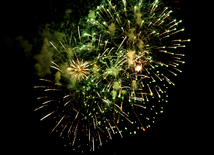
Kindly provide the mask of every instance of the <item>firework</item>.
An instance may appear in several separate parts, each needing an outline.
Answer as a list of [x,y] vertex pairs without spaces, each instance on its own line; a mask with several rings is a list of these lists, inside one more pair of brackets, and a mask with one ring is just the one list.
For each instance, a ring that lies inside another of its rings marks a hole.
[[83,62],[83,59],[80,63],[79,61],[78,58],[76,64],[73,59],[70,64],[70,65],[71,66],[66,69],[70,72],[68,73],[71,74],[71,78],[75,78],[73,79],[77,80],[81,81],[79,80],[84,80],[84,77],[88,78],[87,77],[86,75],[90,73],[86,71],[90,70],[86,68],[89,66],[88,63],[89,62]]
[[[102,6],[98,6],[96,11],[97,17],[86,20],[97,31],[92,33],[89,32],[81,33],[81,27],[77,27],[78,32],[73,36],[66,37],[58,43],[49,42],[56,51],[56,59],[51,61],[52,65],[51,68],[56,70],[55,78],[53,81],[45,79],[40,79],[42,84],[34,87],[44,91],[43,96],[37,98],[43,102],[41,106],[35,109],[35,111],[45,107],[51,111],[40,119],[43,120],[53,115],[55,117],[59,113],[57,122],[52,131],[60,131],[60,137],[67,137],[68,141],[67,145],[79,147],[87,147],[93,151],[104,143],[108,139],[112,139],[114,134],[118,133],[122,137],[127,128],[125,120],[130,124],[136,124],[136,129],[130,132],[136,134],[136,130],[143,130],[144,131],[154,123],[156,114],[163,113],[163,106],[159,103],[168,102],[166,92],[167,87],[166,83],[174,85],[171,79],[172,75],[177,75],[177,72],[181,72],[178,66],[185,62],[180,59],[185,55],[179,52],[180,48],[185,47],[184,42],[189,42],[190,40],[175,39],[176,34],[185,30],[178,25],[183,21],[178,21],[169,15],[173,12],[157,0],[152,3],[147,3],[144,1],[126,3],[126,0],[122,0],[120,9],[112,2],[108,0]],[[153,99],[153,104],[148,102]],[[92,10],[89,14],[93,14]],[[70,38],[74,38],[72,42]]]

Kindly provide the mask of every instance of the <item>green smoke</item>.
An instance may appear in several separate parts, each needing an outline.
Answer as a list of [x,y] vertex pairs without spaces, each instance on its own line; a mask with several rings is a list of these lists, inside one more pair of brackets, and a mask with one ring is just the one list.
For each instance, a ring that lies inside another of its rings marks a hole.
[[50,47],[50,43],[49,43],[47,38],[46,37],[43,41],[43,45],[41,51],[41,53],[35,56],[36,61],[37,59],[37,64],[36,62],[35,66],[38,76],[42,77],[46,75],[51,73],[50,66],[51,66],[51,62],[53,54],[51,51],[52,49],[52,47]]

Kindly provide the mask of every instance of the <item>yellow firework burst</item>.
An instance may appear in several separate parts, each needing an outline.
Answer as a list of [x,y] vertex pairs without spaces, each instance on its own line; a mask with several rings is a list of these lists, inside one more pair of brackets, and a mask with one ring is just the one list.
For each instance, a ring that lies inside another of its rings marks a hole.
[[89,74],[89,70],[91,69],[88,69],[89,63],[86,61],[85,63],[82,58],[82,61],[79,61],[78,58],[76,63],[73,59],[70,63],[70,67],[67,68],[67,69],[69,73],[70,75],[71,73],[71,78],[72,78],[76,80],[81,81],[85,79],[85,76],[87,79],[87,74]]

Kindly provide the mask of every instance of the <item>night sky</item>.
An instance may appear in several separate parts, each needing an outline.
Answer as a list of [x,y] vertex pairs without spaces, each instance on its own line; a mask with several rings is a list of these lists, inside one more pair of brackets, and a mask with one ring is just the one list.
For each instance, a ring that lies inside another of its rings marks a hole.
[[[89,9],[98,5],[97,1],[83,0],[55,1],[39,3],[38,1],[20,2],[15,2],[11,5],[9,0],[3,7],[4,14],[3,18],[4,22],[2,23],[3,27],[1,37],[1,42],[3,42],[3,46],[2,50],[6,55],[3,60],[6,61],[3,68],[6,68],[6,79],[10,81],[10,86],[5,90],[8,99],[6,104],[13,117],[9,120],[10,128],[10,134],[6,145],[10,146],[10,149],[23,154],[30,154],[34,153],[45,154],[78,154],[78,152],[72,152],[70,148],[64,147],[64,143],[57,134],[50,134],[53,127],[51,123],[51,126],[48,119],[52,119],[51,117],[40,123],[40,113],[33,110],[41,104],[36,100],[36,96],[33,87],[39,77],[36,75],[34,66],[36,62],[34,56],[39,53],[39,49],[42,41],[39,31],[44,28],[47,23],[52,24],[56,27],[62,22],[70,18],[75,22],[82,16],[86,16]],[[191,43],[189,43],[185,49],[186,53],[184,59],[186,62],[182,72],[173,81],[176,85],[170,88],[168,92],[169,100],[166,110],[167,116],[155,124],[150,130],[138,135],[125,137],[124,139],[116,138],[106,144],[96,152],[90,154],[97,154],[120,155],[128,152],[134,154],[141,153],[139,154],[158,153],[169,154],[182,153],[185,149],[189,147],[189,132],[188,127],[191,121],[188,115],[190,111],[188,104],[192,104],[190,100],[191,85],[190,72],[190,61]],[[191,25],[192,21],[190,4],[180,0],[180,3],[170,3],[175,7],[181,8],[180,11],[185,29],[185,36],[193,41]],[[68,16],[64,10],[71,9],[72,11]]]

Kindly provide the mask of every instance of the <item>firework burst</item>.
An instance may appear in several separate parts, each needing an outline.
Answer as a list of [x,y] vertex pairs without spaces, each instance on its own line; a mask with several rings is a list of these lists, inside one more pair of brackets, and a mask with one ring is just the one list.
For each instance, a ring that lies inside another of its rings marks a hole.
[[[174,84],[171,80],[171,75],[175,75],[182,71],[176,67],[185,62],[180,59],[184,56],[178,49],[185,47],[184,42],[189,42],[190,40],[175,39],[176,34],[185,30],[177,25],[182,22],[170,17],[171,12],[168,7],[164,7],[163,3],[156,0],[152,3],[147,3],[144,1],[126,3],[126,0],[122,0],[120,9],[110,1],[108,0],[102,5],[97,7],[96,11],[90,10],[90,18],[86,21],[97,31],[92,33],[88,32],[81,33],[79,25],[76,35],[65,37],[65,41],[59,42],[62,50],[52,42],[49,42],[56,51],[56,59],[52,61],[52,68],[56,70],[55,80],[40,79],[42,84],[34,87],[44,91],[43,96],[37,98],[43,101],[42,106],[35,109],[35,111],[46,107],[51,111],[40,119],[43,120],[52,115],[58,115],[58,119],[56,124],[52,131],[60,131],[60,137],[67,137],[68,141],[67,145],[82,147],[83,145],[94,151],[96,147],[102,146],[106,139],[112,139],[114,134],[118,133],[122,137],[127,128],[125,120],[130,124],[136,124],[137,129],[129,132],[136,134],[136,130],[145,130],[155,122],[155,118],[157,114],[163,113],[163,107],[161,103],[168,102],[166,92],[167,84]],[[91,15],[96,12],[97,16]],[[153,99],[152,103],[148,102]],[[74,38],[72,42],[70,38]]]
[[83,62],[83,58],[81,62],[77,59],[77,60],[76,64],[74,60],[73,59],[70,63],[70,67],[67,68],[67,69],[69,73],[70,75],[71,73],[71,78],[74,78],[76,80],[80,80],[78,81],[85,80],[83,79],[88,77],[86,75],[90,73],[88,71],[90,70],[86,67],[90,66],[88,64],[88,62]]

